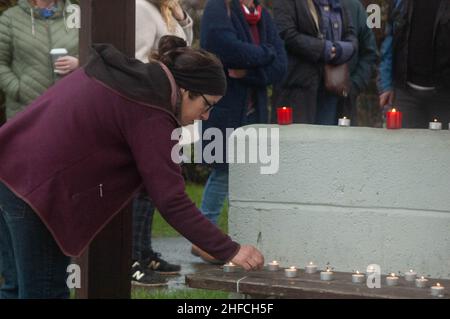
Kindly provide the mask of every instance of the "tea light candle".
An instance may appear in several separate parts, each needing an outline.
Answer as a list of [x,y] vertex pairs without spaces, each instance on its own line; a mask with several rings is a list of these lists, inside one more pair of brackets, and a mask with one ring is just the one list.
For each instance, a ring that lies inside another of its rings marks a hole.
[[363,283],[365,279],[365,275],[360,273],[359,271],[356,271],[356,273],[352,274],[352,282],[355,283]]
[[293,120],[293,109],[290,107],[283,106],[285,107],[281,107],[277,108],[277,121],[279,125],[287,125],[292,124]]
[[424,288],[426,287],[428,283],[428,279],[424,278],[424,276],[421,276],[421,278],[417,278],[415,281],[415,283],[416,287],[420,288]]
[[396,286],[398,284],[399,278],[400,277],[397,277],[395,273],[391,273],[389,277],[388,275],[386,278],[386,284],[389,286]]
[[320,279],[324,281],[329,281],[333,280],[334,274],[331,270],[332,269],[327,268],[326,271],[322,271],[320,274]]
[[442,123],[437,121],[437,119],[434,119],[434,121],[429,123],[429,129],[434,130],[441,130],[442,128]]
[[386,125],[387,129],[398,129],[402,128],[402,112],[398,111],[394,108],[392,110],[387,112],[386,115]]
[[431,287],[431,294],[432,296],[436,296],[440,297],[443,296],[444,292],[444,286],[441,286],[440,283],[435,284],[437,285]]
[[268,270],[271,271],[278,271],[279,269],[279,263],[277,261],[273,261],[269,263],[268,264]]
[[290,268],[286,268],[285,271],[285,276],[289,278],[292,278],[297,277],[297,270],[295,266],[291,266]]
[[414,281],[416,279],[417,275],[417,273],[412,270],[409,270],[409,271],[405,273],[404,277],[406,281]]
[[345,117],[338,119],[338,126],[341,126],[348,127],[352,124],[351,123],[350,119],[349,119]]
[[309,263],[309,264],[305,266],[305,272],[309,274],[312,274],[317,272],[317,265],[316,265],[312,262]]
[[226,272],[235,272],[237,267],[236,266],[236,265],[231,262],[224,264],[223,267],[223,271]]

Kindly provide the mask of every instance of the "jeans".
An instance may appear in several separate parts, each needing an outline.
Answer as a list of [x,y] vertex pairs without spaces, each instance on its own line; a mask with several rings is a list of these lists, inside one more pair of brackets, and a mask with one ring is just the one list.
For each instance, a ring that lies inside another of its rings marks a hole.
[[151,239],[152,224],[155,208],[145,192],[140,192],[133,201],[133,212],[132,231],[133,235],[132,250],[132,259],[135,261],[141,261],[149,257],[153,254]]
[[209,177],[206,185],[204,191],[201,206],[201,212],[213,223],[217,225],[218,221],[224,202],[228,195],[228,169],[213,169]]
[[67,277],[67,268],[71,259],[63,254],[50,233],[35,212],[27,204],[8,189],[4,184],[0,182],[0,273],[4,280],[3,284],[0,288],[0,299],[44,299],[69,298],[69,290],[66,283]]

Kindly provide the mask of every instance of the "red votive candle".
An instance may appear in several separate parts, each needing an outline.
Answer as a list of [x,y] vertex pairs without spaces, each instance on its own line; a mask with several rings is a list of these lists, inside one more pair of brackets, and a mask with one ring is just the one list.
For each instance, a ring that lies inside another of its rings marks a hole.
[[281,107],[277,108],[277,116],[278,124],[281,125],[287,125],[292,124],[293,120],[293,109],[290,107]]
[[386,125],[387,129],[398,129],[402,128],[402,112],[398,111],[394,108],[392,110],[387,112],[386,117]]

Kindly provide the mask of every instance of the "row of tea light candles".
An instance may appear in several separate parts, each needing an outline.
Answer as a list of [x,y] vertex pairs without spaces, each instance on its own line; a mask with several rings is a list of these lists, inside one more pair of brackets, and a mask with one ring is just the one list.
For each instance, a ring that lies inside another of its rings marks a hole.
[[[414,281],[417,288],[426,288],[429,280],[423,277],[417,278],[417,272],[410,270],[404,274],[405,281]],[[320,271],[320,279],[323,281],[331,281],[335,278],[332,269],[328,268],[324,271]],[[400,278],[394,273],[392,273],[386,277],[386,284],[389,286],[397,286]],[[431,294],[434,296],[442,296],[444,291],[445,287],[437,283],[436,285],[431,287]],[[298,269],[294,266],[284,269],[285,277],[294,278],[298,276]],[[352,274],[352,283],[363,283],[365,280],[365,274],[356,271],[356,273]],[[305,266],[305,273],[310,274],[315,274],[318,270],[318,266],[311,262]],[[280,271],[280,266],[277,261],[268,262],[267,269],[270,271]],[[230,262],[224,265],[223,268],[225,272],[233,272],[236,270],[237,266]],[[369,271],[368,274],[374,273]]]
[[[402,113],[394,108],[386,113],[386,129],[398,129],[402,128]],[[277,116],[279,125],[288,125],[293,123],[293,109],[290,107],[281,107],[277,109]],[[434,130],[442,130],[442,123],[435,119],[434,121],[429,123],[429,129]],[[351,120],[345,116],[342,118],[338,119],[338,126],[342,126],[347,127],[351,125]],[[450,122],[449,124],[449,130],[450,128]]]

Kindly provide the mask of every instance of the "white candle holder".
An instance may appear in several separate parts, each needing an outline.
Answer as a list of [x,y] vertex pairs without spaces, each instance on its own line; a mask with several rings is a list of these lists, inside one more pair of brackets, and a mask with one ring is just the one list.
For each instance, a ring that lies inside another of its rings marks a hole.
[[330,270],[332,269],[327,269],[326,271],[322,271],[320,274],[320,279],[323,281],[330,281],[334,279],[334,273]]
[[437,283],[436,285],[431,287],[431,294],[432,296],[441,297],[444,295],[444,291],[445,287],[441,285],[439,284],[441,283]]
[[345,117],[338,119],[338,126],[348,127],[352,124],[351,123],[350,119],[349,119]]
[[312,262],[309,263],[309,264],[305,266],[305,272],[309,274],[313,274],[317,272],[317,265],[316,265]]
[[279,269],[279,263],[277,261],[273,261],[269,263],[268,263],[267,267],[269,271],[278,271]]
[[365,280],[365,275],[360,273],[358,270],[356,273],[352,274],[352,283],[363,283]]
[[428,279],[427,279],[422,276],[423,277],[415,279],[415,283],[416,287],[420,288],[424,288],[427,287],[428,283]]
[[285,276],[289,278],[293,278],[297,277],[297,274],[298,272],[295,266],[291,266],[290,268],[287,268],[283,271],[285,272]]
[[417,273],[411,269],[412,270],[410,270],[404,274],[404,277],[406,281],[410,281],[411,282],[415,281],[415,280],[417,277]]
[[235,272],[237,268],[237,266],[231,262],[228,263],[223,265],[223,271],[225,272],[232,273],[230,272]]
[[429,129],[434,130],[442,130],[442,123],[437,121],[436,118],[434,121],[429,123]]
[[398,285],[399,279],[398,275],[397,277],[393,272],[392,274],[389,275],[391,276],[387,276],[386,279],[386,284],[389,286],[394,286]]

